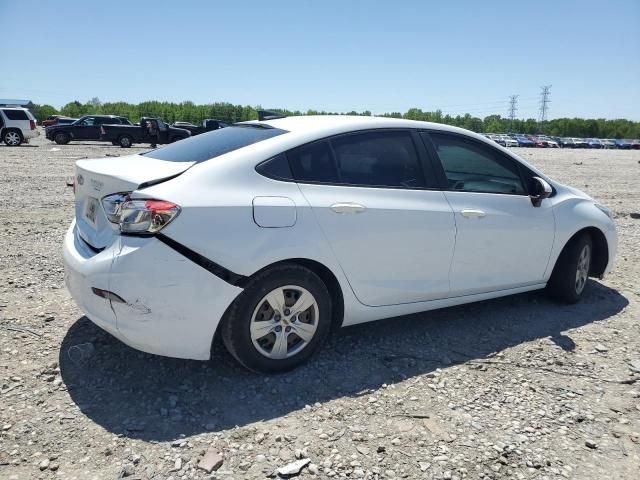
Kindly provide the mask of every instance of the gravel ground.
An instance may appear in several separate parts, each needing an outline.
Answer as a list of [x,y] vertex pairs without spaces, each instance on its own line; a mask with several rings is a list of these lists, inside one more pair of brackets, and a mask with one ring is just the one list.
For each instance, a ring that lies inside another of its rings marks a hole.
[[[40,137],[27,146],[0,149],[0,479],[111,479],[264,478],[297,459],[310,459],[297,478],[524,479],[640,479],[640,258],[640,221],[629,214],[640,211],[640,151],[518,150],[523,157],[559,180],[582,189],[614,209],[621,239],[616,267],[604,281],[591,281],[585,299],[574,307],[555,304],[540,294],[527,294],[347,328],[334,335],[311,363],[291,373],[275,376],[258,376],[242,370],[221,350],[211,362],[175,360],[141,353],[122,344],[84,318],[64,288],[60,243],[73,214],[73,194],[64,182],[72,178],[75,159],[124,154],[121,148],[94,143],[57,146]],[[206,453],[212,472],[197,467]],[[85,352],[71,347],[90,343]]]

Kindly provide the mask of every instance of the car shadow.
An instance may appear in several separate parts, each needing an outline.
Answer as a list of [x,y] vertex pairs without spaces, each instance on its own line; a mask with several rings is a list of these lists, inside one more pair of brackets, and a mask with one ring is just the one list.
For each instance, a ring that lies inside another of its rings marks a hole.
[[[605,321],[628,305],[628,300],[618,292],[593,280],[582,301],[575,305],[559,305],[536,293],[524,294],[349,327],[337,331],[318,354],[307,365],[285,374],[266,376],[251,373],[238,366],[220,345],[210,362],[171,359],[139,352],[125,345],[83,317],[70,327],[61,345],[59,363],[63,380],[73,401],[86,416],[110,432],[144,440],[165,441],[209,431],[218,431],[286,415],[307,405],[343,397],[350,397],[441,368],[475,359],[481,359],[512,346],[546,337],[570,353],[576,346],[566,331],[598,321]],[[68,350],[74,345],[90,343],[87,358],[82,359],[78,349]]]

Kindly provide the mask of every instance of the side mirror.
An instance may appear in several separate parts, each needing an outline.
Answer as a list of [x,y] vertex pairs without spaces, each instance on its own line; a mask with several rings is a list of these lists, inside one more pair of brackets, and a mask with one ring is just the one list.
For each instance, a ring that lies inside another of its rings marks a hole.
[[548,182],[543,179],[539,177],[532,177],[532,190],[530,196],[531,201],[534,207],[539,207],[544,199],[548,198],[552,194],[553,190],[551,186]]

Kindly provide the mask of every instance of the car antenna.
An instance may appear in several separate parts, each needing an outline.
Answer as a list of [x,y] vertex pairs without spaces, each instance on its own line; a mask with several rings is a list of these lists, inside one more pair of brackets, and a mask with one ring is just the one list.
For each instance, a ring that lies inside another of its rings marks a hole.
[[265,110],[259,110],[257,111],[258,115],[258,120],[261,121],[278,119],[282,118],[286,118],[286,115],[276,112]]

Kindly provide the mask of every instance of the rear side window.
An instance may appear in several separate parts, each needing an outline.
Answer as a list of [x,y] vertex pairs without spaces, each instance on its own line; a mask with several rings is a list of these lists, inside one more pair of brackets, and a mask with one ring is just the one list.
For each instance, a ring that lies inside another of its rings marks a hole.
[[340,183],[337,170],[329,145],[327,141],[318,141],[292,150],[287,153],[292,172],[294,177],[297,181],[308,182],[331,183]]
[[333,139],[331,143],[334,151],[341,182],[349,185],[414,188],[424,187],[424,177],[419,161],[417,152],[410,133],[406,131],[388,131],[386,132],[370,132],[350,134]]
[[29,120],[29,116],[28,116],[26,111],[22,110],[3,110],[3,112],[9,121],[10,120]]
[[431,133],[430,135],[447,178],[448,185],[451,190],[474,192],[513,194],[524,194],[525,190],[520,176],[518,164],[491,147],[458,136],[436,133]]
[[202,162],[250,145],[287,133],[285,130],[257,125],[246,124],[242,125],[233,125],[228,128],[219,129],[183,140],[179,142],[142,154],[151,158],[176,162]]

